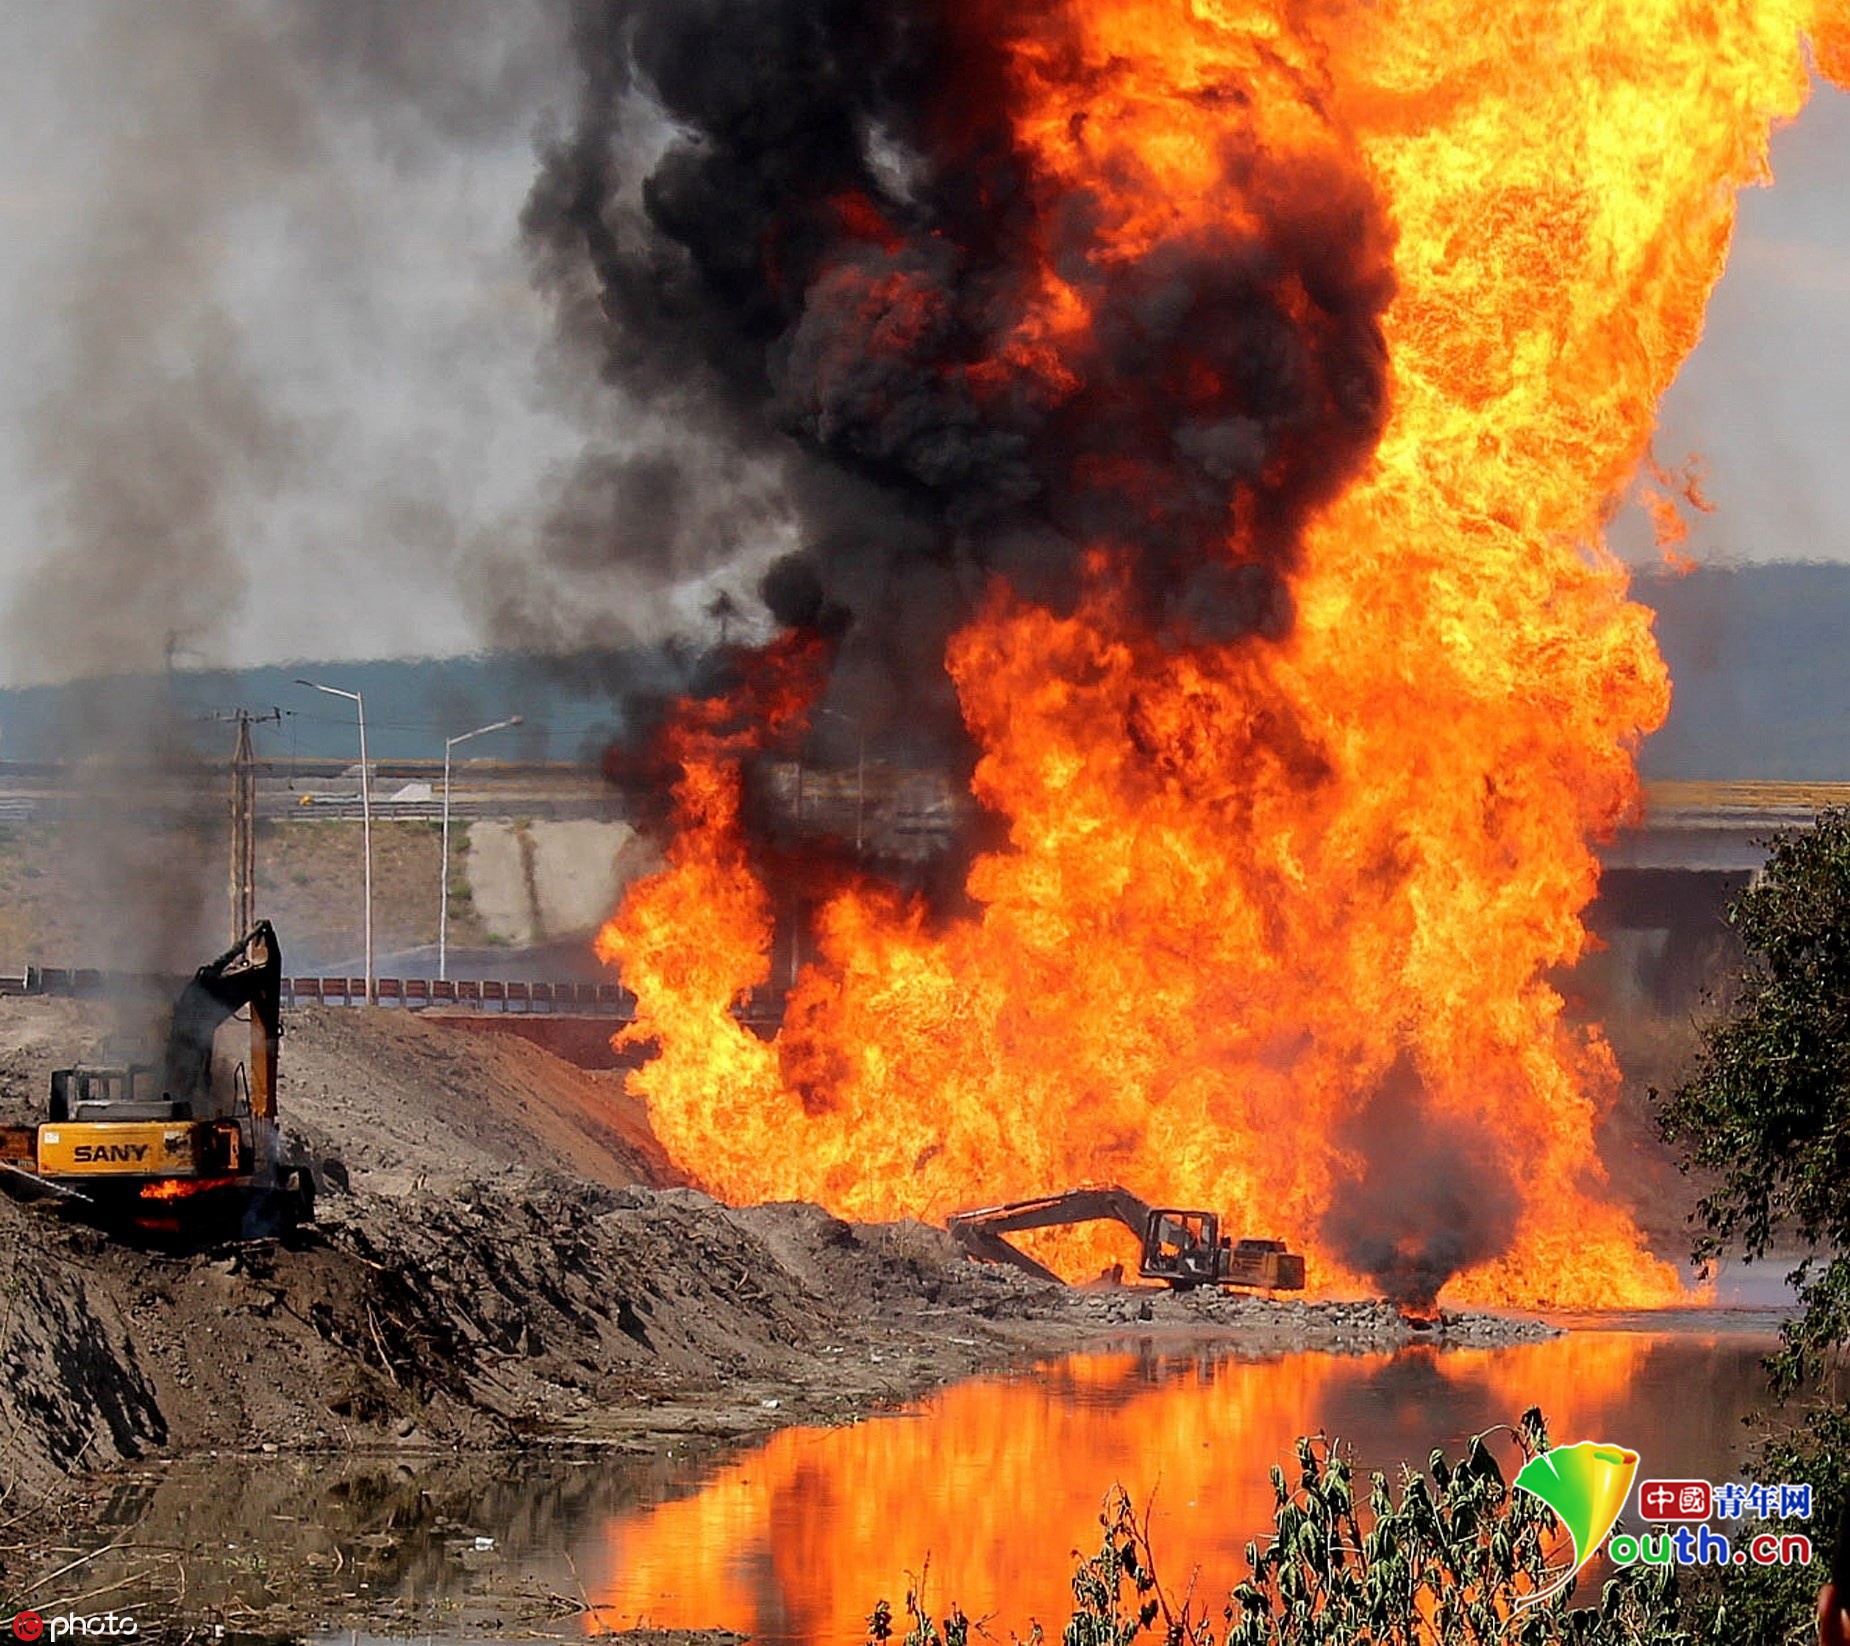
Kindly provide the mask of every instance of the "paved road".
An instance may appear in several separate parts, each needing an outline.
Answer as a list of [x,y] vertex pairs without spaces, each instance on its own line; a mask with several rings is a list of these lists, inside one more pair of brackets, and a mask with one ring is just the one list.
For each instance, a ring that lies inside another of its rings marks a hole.
[[[1739,873],[1756,871],[1765,860],[1767,836],[1781,829],[1805,826],[1821,808],[1850,805],[1850,784],[1665,782],[1647,786],[1645,821],[1599,851],[1603,864],[1615,870]],[[868,768],[864,799],[853,771],[823,771],[780,761],[768,770],[767,794],[808,823],[852,838],[861,828],[907,838],[916,854],[946,848],[968,803],[934,774]],[[229,776],[222,766],[204,766],[186,780],[160,774],[120,774],[103,789],[45,764],[0,762],[0,825],[19,825],[85,813],[180,815],[229,797]],[[632,799],[587,766],[471,762],[456,769],[451,790],[452,818],[626,819],[633,810]],[[361,813],[357,767],[331,762],[259,764],[258,814],[274,822],[357,818]],[[379,819],[434,820],[441,815],[441,762],[374,763],[373,811]]]
[[1626,870],[1678,870],[1703,873],[1756,872],[1766,860],[1768,838],[1779,830],[1806,827],[1822,808],[1850,805],[1850,784],[1666,782],[1647,786],[1645,822],[1640,828],[1625,831],[1599,853],[1606,868]]

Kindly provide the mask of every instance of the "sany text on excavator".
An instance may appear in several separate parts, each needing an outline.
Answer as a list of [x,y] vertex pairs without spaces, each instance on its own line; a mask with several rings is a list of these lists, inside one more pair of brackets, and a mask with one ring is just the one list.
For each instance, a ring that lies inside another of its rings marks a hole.
[[1141,1242],[1140,1275],[1182,1291],[1201,1286],[1246,1287],[1274,1290],[1301,1290],[1305,1283],[1305,1260],[1279,1240],[1242,1238],[1236,1242],[1220,1235],[1218,1214],[1203,1210],[1154,1208],[1119,1185],[1092,1185],[1064,1192],[953,1215],[948,1221],[949,1232],[971,1257],[1006,1264],[1055,1282],[1060,1277],[1001,1238],[1008,1233],[1101,1220],[1116,1220],[1131,1230]]
[[[276,1103],[282,972],[280,946],[270,922],[260,921],[230,950],[196,972],[176,999],[161,1063],[70,1067],[52,1073],[48,1119],[37,1126],[0,1127],[0,1175],[13,1187],[38,1188],[74,1201],[97,1220],[162,1234],[230,1228],[270,1232],[312,1216],[314,1181],[307,1161],[285,1158]],[[239,1035],[219,1032],[237,1020],[248,1020],[248,1047]]]

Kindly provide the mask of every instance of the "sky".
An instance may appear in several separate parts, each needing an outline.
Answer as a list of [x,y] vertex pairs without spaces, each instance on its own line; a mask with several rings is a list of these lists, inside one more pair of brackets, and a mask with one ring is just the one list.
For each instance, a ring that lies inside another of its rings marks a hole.
[[1775,184],[1743,193],[1729,266],[1711,301],[1703,338],[1661,406],[1655,451],[1659,461],[1678,465],[1694,454],[1704,466],[1703,490],[1715,509],[1711,516],[1694,515],[1687,552],[1702,563],[1850,562],[1850,488],[1845,485],[1845,458],[1850,455],[1850,95],[1821,84],[1797,121],[1775,134],[1772,156]]
[[[546,329],[515,254],[512,223],[532,161],[522,139],[468,149],[409,190],[364,122],[329,119],[310,192],[287,187],[286,166],[231,191],[225,210],[200,224],[215,299],[297,433],[301,453],[277,482],[231,501],[232,558],[248,577],[237,620],[178,638],[181,660],[244,662],[271,658],[467,648],[476,638],[456,581],[442,574],[444,521],[393,508],[440,489],[458,520],[487,520],[571,442],[532,404],[533,361]],[[30,567],[59,552],[61,498],[39,447],[43,397],[68,368],[70,272],[85,257],[95,217],[109,213],[113,152],[137,144],[143,109],[187,98],[188,55],[135,81],[114,46],[99,48],[113,6],[6,0],[0,16],[0,346],[11,366],[0,383],[0,607],[14,607]],[[154,363],[132,346],[185,347],[155,326],[120,352],[123,376],[184,370],[183,362]],[[114,276],[131,289],[141,277],[130,253]],[[16,656],[0,664],[11,684],[22,672]],[[337,242],[340,255],[302,257]],[[184,132],[182,166],[198,133]]]
[[[82,0],[0,0],[0,348],[10,368],[0,375],[0,684],[160,663],[238,666],[284,659],[466,654],[507,633],[506,603],[558,607],[566,641],[619,641],[662,628],[661,600],[610,575],[559,591],[537,588],[529,548],[581,453],[608,433],[611,405],[552,351],[553,315],[531,284],[517,228],[540,137],[562,122],[572,89],[552,0]],[[189,562],[188,588],[160,573]]]
[[[0,684],[173,661],[204,665],[472,652],[507,636],[510,610],[533,619],[520,632],[571,642],[631,639],[696,614],[719,580],[749,586],[752,565],[691,559],[675,568],[678,597],[593,565],[542,588],[527,550],[586,444],[623,438],[618,411],[550,348],[552,317],[529,283],[516,229],[539,138],[559,124],[572,89],[549,0],[71,0],[0,0],[0,458]],[[1737,242],[1701,345],[1664,404],[1656,453],[1672,464],[1699,455],[1715,514],[1697,519],[1687,551],[1700,561],[1850,560],[1850,495],[1837,482],[1850,434],[1850,97],[1823,87],[1773,152],[1777,186],[1744,196]],[[1622,522],[1620,547],[1649,556],[1641,531]]]

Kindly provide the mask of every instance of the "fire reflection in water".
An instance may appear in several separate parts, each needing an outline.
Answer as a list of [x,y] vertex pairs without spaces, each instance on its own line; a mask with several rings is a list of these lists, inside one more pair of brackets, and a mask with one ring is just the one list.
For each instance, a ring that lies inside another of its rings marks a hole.
[[1294,1436],[1322,1430],[1353,1445],[1362,1468],[1389,1468],[1514,1419],[1527,1404],[1541,1404],[1560,1440],[1598,1434],[1640,1449],[1652,1474],[1727,1475],[1744,1435],[1737,1419],[1756,1402],[1753,1364],[1768,1346],[1757,1339],[1583,1331],[1544,1343],[1494,1351],[1420,1349],[1354,1356],[1302,1353],[1258,1361],[1215,1352],[1082,1355],[1028,1376],[971,1382],[948,1389],[918,1410],[836,1430],[789,1429],[717,1470],[692,1495],[622,1518],[579,1567],[597,1607],[586,1626],[731,1627],[768,1642],[859,1641],[874,1600],[902,1601],[909,1578],[929,1565],[928,1601],[940,1615],[952,1600],[1002,1638],[1038,1619],[1055,1639],[1069,1612],[1072,1552],[1096,1547],[1101,1496],[1115,1481],[1152,1506],[1152,1531],[1165,1583],[1219,1599],[1240,1575],[1242,1546],[1270,1526],[1269,1465],[1287,1460]]

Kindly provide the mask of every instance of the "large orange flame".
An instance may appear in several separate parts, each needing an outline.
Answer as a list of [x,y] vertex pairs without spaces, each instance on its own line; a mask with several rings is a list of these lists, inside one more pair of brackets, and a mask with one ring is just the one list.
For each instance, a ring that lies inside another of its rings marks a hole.
[[[1452,0],[1067,0],[1009,36],[1009,88],[1037,211],[1082,197],[1093,216],[1094,271],[1204,223],[1250,225],[1256,256],[1282,260],[1307,328],[1333,322],[1299,229],[1301,203],[1389,225],[1347,237],[1345,255],[1380,259],[1392,397],[1372,463],[1307,521],[1267,522],[1263,508],[1230,508],[1228,563],[1243,563],[1256,530],[1297,532],[1296,621],[1285,638],[1168,649],[1151,631],[1112,541],[1095,543],[1079,609],[1059,616],[996,585],[946,660],[982,755],[974,790],[1008,830],[968,878],[974,915],[948,924],[872,883],[834,890],[815,914],[816,959],[798,978],[774,1043],[741,1028],[731,1009],[770,974],[771,904],[742,846],[738,749],[696,739],[681,749],[678,830],[665,871],[635,888],[603,936],[660,1054],[632,1078],[675,1160],[728,1199],[812,1198],[847,1216],[942,1215],[962,1205],[1110,1178],[1164,1203],[1217,1207],[1239,1232],[1285,1235],[1310,1252],[1314,1285],[1363,1285],[1355,1245],[1331,1236],[1353,1198],[1372,1205],[1400,1152],[1366,1133],[1373,1120],[1464,1140],[1421,1195],[1449,1195],[1439,1222],[1490,1216],[1492,1239],[1453,1264],[1448,1299],[1510,1304],[1651,1305],[1677,1289],[1611,1196],[1593,1139],[1617,1080],[1604,1040],[1569,1026],[1548,972],[1580,957],[1597,869],[1591,846],[1637,809],[1633,750],[1665,715],[1669,686],[1643,610],[1602,542],[1602,518],[1645,455],[1657,401],[1699,336],[1705,302],[1725,263],[1738,187],[1766,180],[1768,132],[1806,98],[1805,34],[1829,73],[1850,59],[1846,0],[1568,0],[1465,7]],[[1086,270],[1048,264],[1007,348],[978,372],[997,392],[1078,395],[1094,298]]]

